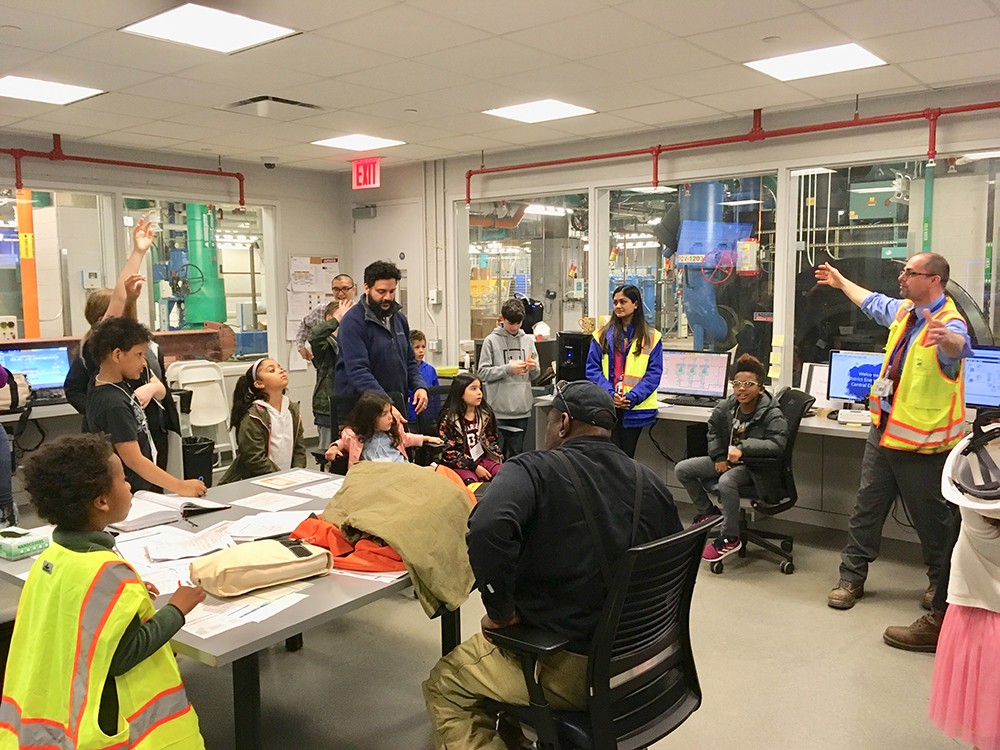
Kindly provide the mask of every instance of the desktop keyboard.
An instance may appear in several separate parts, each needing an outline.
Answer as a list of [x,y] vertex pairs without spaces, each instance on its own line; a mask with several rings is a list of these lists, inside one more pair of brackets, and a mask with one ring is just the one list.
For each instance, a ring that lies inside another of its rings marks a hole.
[[672,396],[668,397],[660,395],[657,400],[666,405],[685,406],[694,406],[712,409],[719,404],[721,400],[707,397],[685,396]]

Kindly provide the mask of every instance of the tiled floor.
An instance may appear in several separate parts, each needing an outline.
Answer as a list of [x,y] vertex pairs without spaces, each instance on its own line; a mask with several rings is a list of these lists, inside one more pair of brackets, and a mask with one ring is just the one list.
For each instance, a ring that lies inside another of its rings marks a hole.
[[[753,553],[744,560],[730,558],[721,577],[704,570],[697,586],[693,616],[694,646],[704,693],[704,705],[678,730],[653,748],[714,748],[833,750],[899,748],[926,750],[962,747],[939,734],[926,718],[933,655],[900,652],[883,645],[880,634],[888,624],[906,624],[923,614],[918,602],[926,584],[915,545],[887,541],[883,559],[874,564],[864,599],[851,611],[834,611],[825,605],[826,592],[836,583],[838,554],[844,533],[796,525],[796,573],[786,577],[764,553]],[[433,746],[418,687],[439,654],[439,629],[410,597],[398,594],[306,635],[304,649],[293,654],[274,647],[263,657],[264,748],[430,750]],[[208,747],[216,750],[233,747],[230,670],[208,668],[182,659],[182,668],[192,701],[200,714]],[[464,633],[477,629],[482,607],[475,598],[463,609]]]

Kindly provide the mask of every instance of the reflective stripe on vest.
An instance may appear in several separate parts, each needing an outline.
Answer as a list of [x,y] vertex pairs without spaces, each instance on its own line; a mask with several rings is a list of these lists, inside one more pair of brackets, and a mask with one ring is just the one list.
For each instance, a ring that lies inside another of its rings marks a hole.
[[136,748],[155,729],[162,724],[179,717],[192,709],[182,685],[178,684],[154,697],[136,712],[127,718],[130,729],[130,735],[129,748]]
[[[661,338],[661,334],[655,329],[650,328],[651,333],[649,345],[643,348],[643,353],[638,353],[638,341],[633,341],[628,355],[624,359],[624,372],[622,376],[623,391],[627,393],[636,387],[642,380],[646,373],[649,361],[649,352]],[[633,406],[632,410],[654,410],[658,408],[655,391],[643,401]],[[605,378],[609,380],[609,354],[604,354],[602,358],[602,372]],[[598,330],[592,337],[601,345],[601,334]]]
[[[906,355],[897,391],[888,415],[882,413],[880,400],[872,395],[869,400],[874,425],[879,426],[883,418],[888,419],[879,444],[887,448],[931,454],[947,451],[960,441],[964,433],[965,408],[963,362],[959,362],[956,378],[952,379],[941,370],[936,347],[926,346],[927,326],[917,334]],[[900,342],[908,309],[903,305],[891,327],[880,377],[884,377],[891,355]],[[932,317],[943,323],[953,320],[963,320],[952,299],[947,296],[945,303]]]

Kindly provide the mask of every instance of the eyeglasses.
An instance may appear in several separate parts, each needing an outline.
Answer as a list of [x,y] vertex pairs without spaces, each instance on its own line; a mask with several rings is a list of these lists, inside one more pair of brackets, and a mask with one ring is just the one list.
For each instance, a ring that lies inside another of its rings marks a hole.
[[918,272],[908,268],[904,268],[899,274],[900,277],[906,278],[910,278],[914,276],[927,276],[927,277],[940,275],[936,274],[922,272]]
[[350,291],[355,288],[353,285],[351,286],[333,286],[332,289],[335,292],[346,292]]
[[734,390],[742,388],[749,388],[761,385],[755,381],[749,380],[737,380],[733,379],[730,384]]
[[569,414],[569,408],[564,395],[564,389],[567,384],[566,380],[560,380],[555,383],[554,388],[553,406],[556,398],[562,399],[563,407],[562,411]]

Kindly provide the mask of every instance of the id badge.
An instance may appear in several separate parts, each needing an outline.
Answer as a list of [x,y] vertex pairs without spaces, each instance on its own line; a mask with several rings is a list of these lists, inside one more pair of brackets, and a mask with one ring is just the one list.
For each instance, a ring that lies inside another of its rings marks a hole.
[[883,377],[875,380],[872,385],[871,392],[874,396],[881,398],[890,398],[893,392],[893,381]]

